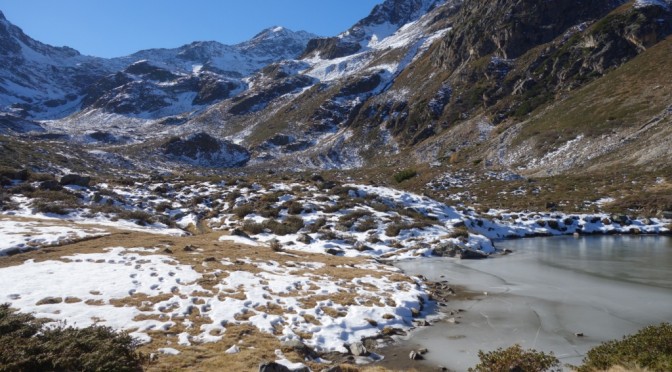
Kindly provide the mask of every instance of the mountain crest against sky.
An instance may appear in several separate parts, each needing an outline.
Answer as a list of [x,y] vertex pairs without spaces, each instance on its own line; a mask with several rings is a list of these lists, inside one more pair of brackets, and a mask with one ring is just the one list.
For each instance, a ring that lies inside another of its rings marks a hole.
[[[603,148],[600,128],[624,127],[614,114],[590,131],[575,126],[576,120],[567,121],[570,128],[552,135],[553,127],[518,132],[537,109],[552,106],[581,92],[583,87],[600,80],[641,54],[657,56],[647,51],[672,35],[672,18],[667,1],[579,0],[534,1],[530,0],[471,1],[451,0],[385,0],[367,16],[336,37],[324,38],[278,26],[266,28],[247,41],[230,46],[214,41],[198,41],[175,48],[147,49],[125,57],[106,59],[84,56],[68,48],[54,48],[31,39],[6,20],[0,21],[0,42],[7,45],[0,59],[0,103],[18,119],[49,120],[36,123],[74,143],[95,143],[115,137],[116,145],[136,144],[140,161],[157,155],[147,137],[157,142],[201,132],[246,148],[251,163],[330,168],[358,167],[406,151],[416,151],[419,159],[442,159],[502,135],[514,150],[502,149],[476,161],[492,164],[546,167],[545,162],[533,163],[532,155],[542,160],[544,153],[581,140],[584,162]],[[566,167],[580,161],[573,158],[555,168]],[[108,134],[91,137],[89,133],[103,131]],[[493,139],[493,147],[504,147]]]

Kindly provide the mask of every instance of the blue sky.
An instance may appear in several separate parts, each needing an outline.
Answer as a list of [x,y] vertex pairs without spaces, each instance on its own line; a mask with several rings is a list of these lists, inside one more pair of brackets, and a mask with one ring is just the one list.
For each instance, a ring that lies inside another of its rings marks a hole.
[[0,9],[9,21],[23,29],[25,33],[39,41],[58,46],[68,45],[85,54],[104,57],[111,57],[127,55],[142,49],[163,47],[172,48],[195,41],[214,40],[229,44],[233,44],[249,39],[263,29],[272,26],[282,26],[295,30],[306,30],[322,36],[334,36],[369,14],[372,8],[382,0],[149,0],[0,0]]

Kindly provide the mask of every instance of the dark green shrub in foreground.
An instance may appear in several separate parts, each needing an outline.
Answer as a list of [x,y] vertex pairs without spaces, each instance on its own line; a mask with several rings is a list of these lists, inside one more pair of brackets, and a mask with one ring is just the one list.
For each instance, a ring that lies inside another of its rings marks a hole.
[[479,351],[478,355],[481,362],[473,368],[469,368],[469,372],[507,372],[516,371],[525,372],[562,371],[560,361],[552,354],[547,354],[533,350],[523,350],[520,345],[515,345],[506,349],[500,348],[494,351],[488,352]]
[[663,323],[656,326],[649,326],[632,335],[627,336],[619,341],[608,341],[590,350],[583,361],[583,365],[578,368],[578,372],[585,372],[597,370],[604,370],[617,365],[634,365],[654,371],[672,371],[672,323]]
[[399,172],[394,175],[394,178],[397,183],[400,183],[404,181],[412,178],[416,176],[417,174],[416,170],[410,169],[406,169]]
[[125,333],[118,333],[107,327],[93,326],[81,329],[61,326],[53,328],[43,328],[42,323],[31,315],[17,313],[10,309],[8,304],[0,305],[0,371],[141,371],[142,356],[136,352],[138,342]]

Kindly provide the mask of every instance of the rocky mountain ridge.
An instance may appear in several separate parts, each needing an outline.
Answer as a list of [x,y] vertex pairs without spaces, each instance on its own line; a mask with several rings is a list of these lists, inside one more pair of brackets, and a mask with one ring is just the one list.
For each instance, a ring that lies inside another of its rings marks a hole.
[[[661,72],[668,62],[662,57],[672,30],[672,15],[668,1],[597,1],[586,4],[577,0],[566,0],[541,3],[529,0],[484,1],[436,0],[388,0],[375,7],[370,15],[336,37],[318,38],[277,27],[269,28],[248,42],[231,47],[212,42],[198,42],[172,50],[148,50],[115,61],[125,67],[103,75],[81,90],[71,115],[37,123],[53,137],[119,154],[140,168],[178,161],[158,150],[178,137],[186,141],[202,134],[227,148],[234,143],[247,154],[242,162],[198,162],[199,166],[221,167],[227,164],[290,169],[345,168],[419,162],[449,162],[456,165],[507,169],[535,174],[552,174],[608,162],[605,156],[629,148],[615,139],[630,138],[635,127],[645,125],[633,141],[666,137],[667,83],[646,98],[636,91],[622,93],[630,98],[611,97],[613,89],[599,96],[593,95],[617,76],[649,91],[656,77],[639,75],[638,65],[655,66],[652,60],[660,61]],[[582,94],[605,103],[588,115],[596,123],[587,124],[570,116],[571,110],[552,111]],[[658,140],[645,162],[666,158],[670,153]],[[226,64],[239,55],[246,55],[245,64]],[[634,111],[632,100],[648,101],[649,107],[644,111],[641,101]],[[580,144],[586,151],[567,151]],[[16,108],[6,115],[20,115]],[[628,163],[645,161],[630,157]],[[32,118],[26,109],[23,120]],[[550,119],[548,112],[560,114]]]
[[[140,51],[129,56],[108,59],[86,56],[69,47],[54,47],[35,41],[11,23],[0,12],[0,61],[6,68],[0,70],[0,106],[5,111],[25,119],[58,119],[92,108],[105,108],[105,112],[158,117],[167,115],[152,112],[171,106],[179,106],[167,111],[171,113],[180,113],[193,110],[193,106],[202,106],[230,96],[231,91],[242,90],[244,86],[243,78],[271,63],[296,57],[303,51],[307,43],[314,35],[304,31],[295,32],[282,27],[273,27],[262,31],[250,40],[234,45],[225,45],[214,41],[196,42],[173,49],[152,49]],[[137,105],[129,105],[129,100],[141,102]],[[192,101],[190,106],[185,101]]]

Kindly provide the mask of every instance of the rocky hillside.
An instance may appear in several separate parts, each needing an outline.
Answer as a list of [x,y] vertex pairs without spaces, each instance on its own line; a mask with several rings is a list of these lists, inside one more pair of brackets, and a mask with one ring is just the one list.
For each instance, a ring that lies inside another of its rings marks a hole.
[[316,36],[303,31],[296,32],[280,27],[267,28],[248,41],[232,46],[214,42],[196,42],[174,49],[153,49],[141,51],[128,56],[109,59],[84,56],[75,50],[67,47],[58,48],[35,41],[10,22],[0,12],[0,62],[4,67],[0,71],[0,107],[6,112],[24,119],[58,119],[95,108],[107,113],[154,118],[193,111],[219,100],[230,97],[246,88],[243,78],[271,63],[296,57],[303,52],[308,41]]
[[[46,74],[57,89],[47,95],[19,95],[3,77],[1,94],[8,108],[2,123],[17,119],[2,132],[23,133],[36,129],[44,132],[37,137],[80,144],[121,157],[139,168],[181,163],[210,167],[245,166],[268,168],[353,168],[411,163],[449,163],[462,167],[509,170],[537,175],[557,174],[579,169],[590,170],[606,165],[627,166],[656,164],[670,157],[668,93],[669,39],[672,29],[672,7],[669,1],[569,0],[542,2],[527,0],[484,1],[436,0],[388,0],[375,7],[369,15],[338,36],[323,38],[278,27],[269,28],[247,42],[230,47],[214,42],[197,42],[171,50],[150,50],[111,60],[84,57],[69,49],[53,48],[33,41],[4,19],[3,43],[16,43],[14,58],[39,55],[29,61],[41,71],[57,62],[67,66],[58,74]],[[210,162],[168,154],[164,144],[178,139],[187,145],[200,136],[244,156]],[[26,62],[16,63],[23,71],[2,70],[8,77],[32,79]],[[48,100],[68,94],[71,100],[52,102]],[[70,66],[88,66],[83,72]],[[56,107],[47,111],[47,102]]]

